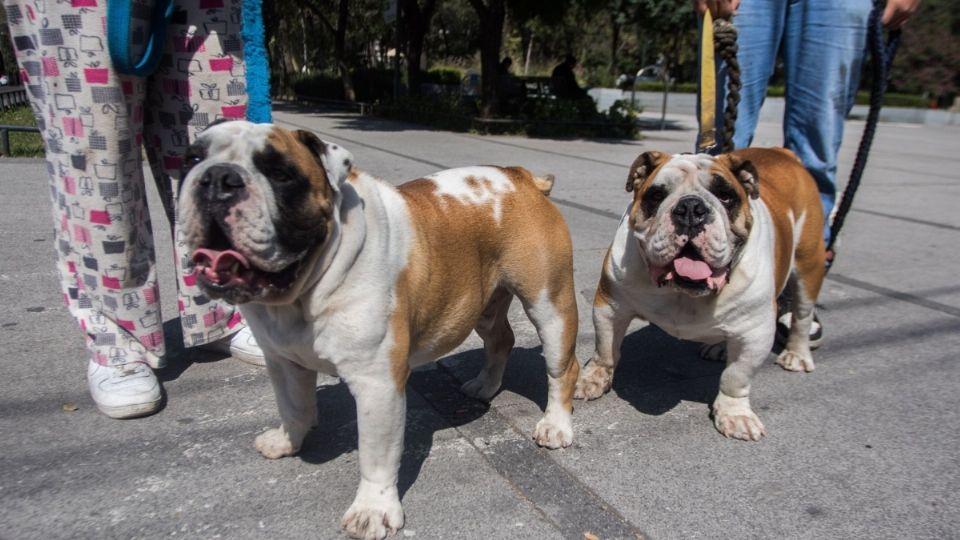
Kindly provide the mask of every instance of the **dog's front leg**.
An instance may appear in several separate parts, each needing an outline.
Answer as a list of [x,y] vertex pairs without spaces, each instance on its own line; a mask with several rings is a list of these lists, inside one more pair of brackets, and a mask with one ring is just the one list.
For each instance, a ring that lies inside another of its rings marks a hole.
[[611,389],[613,375],[621,356],[620,350],[627,329],[634,316],[626,307],[613,301],[598,288],[594,302],[593,317],[595,333],[595,351],[591,359],[583,368],[578,379],[574,396],[577,399],[593,400],[598,398]]
[[712,406],[715,426],[724,436],[744,440],[758,441],[767,434],[761,421],[751,408],[749,400],[750,383],[754,373],[767,357],[773,344],[774,332],[774,325],[760,325],[761,329],[742,335],[732,335],[727,340],[727,365],[721,375],[719,393]]
[[405,389],[395,382],[389,372],[379,376],[342,374],[356,402],[358,419],[358,439],[361,480],[354,501],[343,517],[341,524],[352,537],[367,539],[380,539],[402,527],[404,523],[404,516],[397,489],[397,481],[403,447],[405,416]]
[[258,436],[255,441],[255,448],[265,457],[272,459],[294,455],[299,451],[304,438],[310,429],[317,425],[316,395],[316,371],[307,369],[293,362],[280,358],[268,357],[266,364],[268,372],[274,391],[282,423],[279,428],[272,429]]

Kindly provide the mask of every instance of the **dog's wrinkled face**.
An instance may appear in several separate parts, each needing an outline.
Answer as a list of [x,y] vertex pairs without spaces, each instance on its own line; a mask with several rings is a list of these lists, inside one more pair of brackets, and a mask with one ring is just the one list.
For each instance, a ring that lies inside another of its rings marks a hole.
[[353,164],[350,153],[336,145],[323,142],[312,133],[304,131],[293,132],[271,125],[232,121],[214,124],[202,133],[186,152],[179,196],[178,217],[184,239],[189,248],[197,283],[207,295],[234,303],[251,302],[280,303],[290,300],[303,282],[306,268],[338,223],[339,191]]
[[755,167],[748,161],[741,161],[729,155],[718,156],[681,154],[671,156],[658,152],[646,152],[635,160],[627,181],[627,191],[634,191],[634,202],[629,219],[629,224],[646,260],[651,280],[658,286],[669,285],[695,297],[719,292],[726,283],[729,273],[748,237],[752,224],[749,200],[759,196],[758,179]]

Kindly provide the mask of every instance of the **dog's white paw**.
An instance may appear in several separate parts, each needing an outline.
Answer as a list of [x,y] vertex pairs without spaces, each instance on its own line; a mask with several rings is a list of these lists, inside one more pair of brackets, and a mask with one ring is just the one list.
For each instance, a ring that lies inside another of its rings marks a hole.
[[275,428],[267,431],[256,437],[254,444],[255,448],[260,454],[269,459],[277,459],[283,457],[295,455],[299,451],[299,447],[292,444],[285,430],[281,428]]
[[766,430],[757,415],[751,410],[748,397],[735,398],[727,396],[721,392],[716,399],[713,405],[714,423],[717,430],[726,437],[749,441],[758,441],[766,435]]
[[488,401],[496,394],[500,387],[502,381],[493,381],[488,378],[485,371],[481,371],[478,376],[468,381],[461,386],[461,392],[472,398],[484,401]]
[[802,371],[807,372],[811,372],[816,368],[812,357],[809,353],[805,355],[785,349],[779,355],[776,360],[776,363],[786,370],[791,371],[798,372]]
[[547,414],[536,425],[533,438],[538,445],[551,449],[564,448],[570,446],[573,440],[573,433],[572,422],[568,413],[564,414]]
[[762,423],[755,413],[749,411],[744,414],[716,414],[714,420],[716,428],[726,437],[749,441],[758,441],[766,435],[766,431]]
[[574,394],[574,398],[580,400],[592,400],[600,397],[609,390],[612,384],[613,374],[609,368],[601,367],[592,361],[582,368],[577,382]]
[[726,362],[727,358],[727,349],[725,343],[719,343],[717,344],[705,344],[700,347],[699,353],[701,357],[706,360],[718,362]]
[[362,484],[354,501],[342,518],[341,525],[351,537],[367,540],[379,540],[385,538],[388,533],[392,535],[404,526],[404,516],[395,485],[381,490],[366,489]]

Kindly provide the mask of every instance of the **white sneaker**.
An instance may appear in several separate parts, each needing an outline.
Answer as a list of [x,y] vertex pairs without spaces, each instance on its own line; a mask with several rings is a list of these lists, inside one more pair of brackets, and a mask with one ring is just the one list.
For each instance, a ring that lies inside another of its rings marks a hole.
[[142,361],[113,366],[103,366],[90,359],[88,366],[88,384],[91,395],[101,412],[109,417],[118,419],[131,418],[152,414],[158,410],[161,402],[161,387],[152,369]]
[[264,354],[252,333],[245,325],[242,329],[231,336],[229,350],[232,356],[244,362],[261,367],[265,367],[265,359]]
[[245,326],[234,334],[225,338],[199,346],[199,348],[206,350],[224,354],[228,354],[244,362],[261,367],[265,367],[265,362],[264,355],[251,331]]

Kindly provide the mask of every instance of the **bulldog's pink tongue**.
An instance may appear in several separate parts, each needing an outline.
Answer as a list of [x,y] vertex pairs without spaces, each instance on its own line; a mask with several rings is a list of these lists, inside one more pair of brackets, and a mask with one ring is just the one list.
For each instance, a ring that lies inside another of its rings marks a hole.
[[196,272],[204,274],[206,278],[216,283],[222,284],[228,282],[233,278],[238,277],[237,272],[241,269],[249,269],[249,263],[243,255],[233,250],[218,251],[205,248],[200,248],[194,251],[192,259],[196,266]]
[[701,260],[696,260],[685,257],[679,257],[673,261],[674,270],[679,275],[690,280],[697,281],[705,280],[713,275],[713,271],[707,263]]

